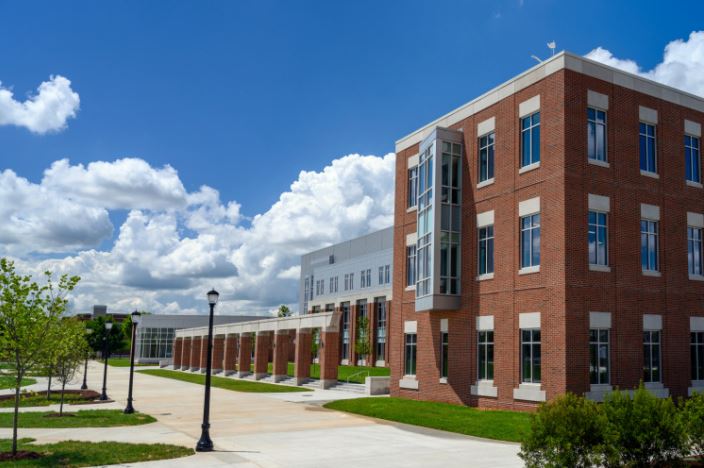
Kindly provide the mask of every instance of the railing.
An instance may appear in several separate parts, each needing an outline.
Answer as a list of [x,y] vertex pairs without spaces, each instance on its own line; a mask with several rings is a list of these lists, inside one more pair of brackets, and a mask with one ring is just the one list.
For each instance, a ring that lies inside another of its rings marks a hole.
[[357,372],[348,376],[347,380],[346,378],[346,383],[350,384],[350,379],[355,376],[358,375],[366,373],[368,377],[369,375],[370,377],[370,371],[368,370],[364,370]]

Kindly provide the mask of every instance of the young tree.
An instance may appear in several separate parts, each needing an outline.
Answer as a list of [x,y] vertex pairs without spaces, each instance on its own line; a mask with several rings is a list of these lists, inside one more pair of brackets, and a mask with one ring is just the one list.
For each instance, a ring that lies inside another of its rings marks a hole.
[[280,318],[284,317],[288,317],[292,315],[292,313],[288,306],[281,304],[278,310],[278,317]]
[[50,272],[45,272],[46,280],[42,285],[32,280],[31,276],[17,274],[14,262],[2,258],[0,262],[0,360],[10,363],[10,368],[4,371],[11,374],[15,381],[15,390],[12,445],[12,454],[17,455],[17,433],[21,382],[28,372],[40,366],[45,360],[45,353],[51,345],[49,338],[53,335],[67,304],[66,295],[74,289],[80,278],[76,276],[70,277],[63,275],[55,283]]
[[357,324],[357,333],[355,345],[355,349],[356,353],[362,357],[365,361],[370,351],[369,335],[368,330],[368,318],[363,316],[358,319]]
[[105,329],[105,323],[112,320],[111,316],[108,320],[105,316],[99,316],[87,322],[86,327],[93,331],[88,336],[88,344],[93,351],[102,353],[104,345],[104,340],[107,335],[109,342],[110,353],[123,349],[125,337],[121,327],[117,326],[113,326],[110,331]]
[[56,342],[56,350],[55,375],[61,386],[60,409],[59,414],[63,416],[63,409],[66,385],[73,380],[82,364],[88,347],[86,337],[84,325],[74,318],[61,320],[60,335]]

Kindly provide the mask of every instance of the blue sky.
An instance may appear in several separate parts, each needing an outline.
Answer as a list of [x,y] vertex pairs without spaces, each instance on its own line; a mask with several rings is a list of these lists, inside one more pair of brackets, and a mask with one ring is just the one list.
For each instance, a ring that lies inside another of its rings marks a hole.
[[[67,78],[80,99],[80,110],[59,130],[41,134],[21,126],[3,125],[0,106],[0,178],[22,202],[5,216],[32,218],[20,228],[47,233],[16,249],[7,246],[28,232],[0,226],[0,252],[15,257],[28,269],[50,268],[82,274],[86,293],[75,302],[84,308],[93,301],[109,302],[117,307],[144,306],[163,311],[191,311],[203,277],[216,278],[242,302],[231,311],[263,311],[280,302],[296,303],[296,264],[299,253],[388,225],[392,216],[393,156],[395,140],[535,64],[530,54],[548,57],[547,41],[556,40],[558,47],[583,55],[600,46],[622,59],[634,59],[645,72],[660,63],[665,45],[703,27],[704,2],[622,2],[569,2],[526,0],[421,2],[407,1],[217,1],[21,2],[0,0],[0,89],[11,90],[18,102],[36,94],[38,85],[56,75]],[[64,157],[70,160],[51,182],[41,182],[46,170]],[[83,170],[82,165],[105,160],[102,171]],[[109,185],[103,192],[87,186],[97,181]],[[65,239],[64,243],[46,241],[47,237]],[[220,192],[202,192],[203,184]],[[192,263],[200,254],[203,264]],[[704,57],[692,62],[701,67]]]

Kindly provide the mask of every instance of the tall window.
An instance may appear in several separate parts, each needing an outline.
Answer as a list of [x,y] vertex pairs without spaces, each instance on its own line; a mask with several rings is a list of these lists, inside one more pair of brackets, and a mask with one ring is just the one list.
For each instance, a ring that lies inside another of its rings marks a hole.
[[344,289],[345,291],[349,290],[349,274],[345,274],[344,277]]
[[439,290],[440,294],[459,294],[459,278],[460,270],[459,265],[460,257],[459,238],[461,219],[460,198],[461,156],[462,152],[460,144],[446,142],[442,142],[442,153],[440,170],[441,190],[441,224],[439,236],[440,240],[440,279]]
[[366,280],[365,270],[362,270],[360,273],[360,288],[364,288],[367,287]]
[[703,275],[703,266],[702,243],[702,229],[695,227],[687,227],[688,237],[688,270],[690,275]]
[[522,329],[521,334],[522,382],[529,383],[541,383],[541,342],[540,329]]
[[417,194],[418,172],[418,167],[414,166],[408,170],[408,181],[407,194],[408,192],[407,206],[408,208],[415,207],[417,203]]
[[686,176],[686,180],[697,183],[701,183],[701,176],[700,145],[700,139],[693,136],[685,135],[684,139],[685,153]]
[[540,266],[540,213],[526,216],[520,218],[520,244],[521,268],[536,266]]
[[338,290],[338,276],[334,276],[336,277],[331,277],[329,281],[329,292],[332,293],[336,293]]
[[349,289],[352,290],[354,289],[354,273],[350,273],[349,276]]
[[366,283],[367,287],[370,287],[371,285],[371,269],[367,269],[366,272]]
[[384,267],[382,266],[381,265],[378,269],[378,284],[380,285],[384,284]]
[[694,380],[704,381],[704,331],[699,331],[695,332],[691,332],[691,379]]
[[390,284],[390,265],[385,265],[384,270],[384,283],[386,284]]
[[655,132],[655,126],[653,125],[641,122],[639,129],[640,162],[640,169],[647,172],[656,173],[657,171],[656,147]]
[[416,281],[416,245],[406,246],[406,286],[414,286]]
[[404,368],[404,375],[416,375],[416,358],[417,336],[415,333],[405,333]]
[[342,318],[342,359],[349,359],[350,339],[350,309],[349,302],[341,302]]
[[479,266],[478,271],[479,275],[493,273],[494,269],[494,240],[493,225],[489,225],[478,229],[479,246],[478,251],[479,256],[478,260]]
[[609,384],[609,329],[590,329],[589,333],[590,339],[589,347],[590,355],[590,384]]
[[606,112],[592,108],[587,108],[588,124],[587,128],[588,140],[588,159],[605,162],[607,161],[606,150]]
[[432,243],[433,229],[432,222],[434,218],[433,213],[433,184],[434,180],[433,171],[434,145],[431,145],[419,155],[418,190],[417,243],[416,295],[421,296],[431,294],[433,244]]
[[446,332],[441,332],[440,337],[440,360],[441,358],[440,366],[440,370],[441,378],[448,378],[448,368],[449,346],[449,334]]
[[593,265],[608,265],[608,237],[607,214],[603,212],[593,211],[589,211],[588,216],[588,247],[589,263]]
[[643,331],[643,338],[644,361],[643,368],[643,382],[661,382],[661,342],[660,331]]
[[386,302],[385,298],[379,298],[376,302],[376,360],[385,360],[385,356],[387,320]]
[[367,300],[365,299],[359,299],[361,300],[357,300],[356,305],[357,319],[366,318],[367,316]]
[[479,162],[478,166],[479,170],[478,179],[480,183],[494,178],[494,145],[495,135],[493,132],[479,138]]
[[529,116],[521,118],[521,167],[523,167],[540,162],[540,112],[537,112]]
[[642,269],[645,271],[658,271],[658,222],[649,220],[641,220],[641,249]]
[[493,380],[494,376],[494,331],[480,331],[478,334],[478,380]]

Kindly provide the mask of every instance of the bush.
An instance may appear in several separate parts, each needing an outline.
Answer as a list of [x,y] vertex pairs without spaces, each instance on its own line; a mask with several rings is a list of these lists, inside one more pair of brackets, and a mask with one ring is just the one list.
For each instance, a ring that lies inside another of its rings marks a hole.
[[632,397],[627,393],[616,391],[607,396],[601,409],[608,421],[609,432],[613,434],[613,447],[606,455],[607,466],[640,466],[663,465],[672,466],[678,464],[689,452],[683,419],[671,398],[660,399],[651,394],[641,384]]
[[689,443],[694,454],[700,456],[704,456],[704,393],[696,392],[689,399],[685,401],[682,408],[685,426]]
[[611,437],[608,431],[609,425],[604,415],[596,403],[569,393],[542,405],[531,421],[531,431],[522,444],[519,456],[525,461],[527,467],[588,467],[601,464],[605,458],[604,454],[609,450]]

